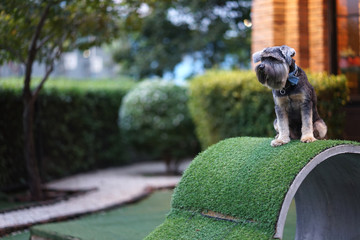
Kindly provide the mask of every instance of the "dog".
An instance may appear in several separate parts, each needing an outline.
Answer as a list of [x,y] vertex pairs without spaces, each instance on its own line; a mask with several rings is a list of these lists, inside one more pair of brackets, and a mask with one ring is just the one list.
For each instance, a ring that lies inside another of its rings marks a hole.
[[261,62],[255,68],[256,76],[261,84],[272,89],[272,91],[275,107],[276,118],[274,122],[274,127],[277,133],[275,139],[271,141],[271,146],[275,147],[289,143],[291,139],[300,139],[301,142],[307,143],[316,141],[317,139],[324,139],[327,132],[327,127],[325,123],[318,114],[317,105],[317,98],[313,86],[309,83],[305,72],[299,67],[295,63],[294,57],[296,53],[293,48],[284,45],[266,48],[252,55],[254,63]]

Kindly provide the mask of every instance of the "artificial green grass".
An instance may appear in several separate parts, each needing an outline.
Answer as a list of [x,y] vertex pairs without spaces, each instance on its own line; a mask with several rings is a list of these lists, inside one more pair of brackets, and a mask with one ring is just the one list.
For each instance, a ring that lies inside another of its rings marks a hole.
[[85,240],[139,240],[145,237],[155,228],[163,222],[170,208],[170,200],[173,191],[159,191],[154,193],[147,199],[138,203],[122,207],[114,210],[83,217],[77,220],[58,223],[47,224],[36,226],[31,228],[31,234],[41,237],[53,240],[78,239]]
[[[155,239],[236,239],[248,240],[273,239],[277,220],[285,196],[292,182],[301,169],[314,157],[321,152],[336,145],[350,144],[359,145],[355,142],[335,140],[324,140],[306,144],[299,141],[292,141],[288,144],[275,148],[270,146],[271,138],[257,138],[243,137],[241,138],[233,138],[222,141],[212,146],[197,156],[184,174],[173,196],[171,212],[164,223],[148,236],[146,240]],[[216,218],[210,218],[203,215],[210,211],[223,214],[221,216],[231,216],[232,221]]]

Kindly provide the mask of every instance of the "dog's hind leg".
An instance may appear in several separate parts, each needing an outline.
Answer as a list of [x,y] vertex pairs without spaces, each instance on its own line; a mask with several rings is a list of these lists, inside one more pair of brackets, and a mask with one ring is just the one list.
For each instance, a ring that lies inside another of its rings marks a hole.
[[317,140],[314,136],[314,125],[312,119],[312,102],[307,103],[309,104],[302,104],[301,107],[301,117],[302,123],[301,132],[301,136],[300,141],[306,143],[313,142]]
[[318,119],[320,120],[315,121],[313,125],[314,132],[314,136],[318,139],[324,139],[326,135],[327,131],[327,127],[325,123],[322,119]]

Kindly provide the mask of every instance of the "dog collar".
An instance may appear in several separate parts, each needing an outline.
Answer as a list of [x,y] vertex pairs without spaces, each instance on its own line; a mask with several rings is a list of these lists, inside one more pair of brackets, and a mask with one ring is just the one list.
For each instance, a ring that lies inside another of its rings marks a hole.
[[296,64],[295,63],[295,67],[294,71],[290,72],[288,78],[289,79],[287,79],[290,84],[289,86],[285,87],[284,88],[280,90],[280,94],[283,95],[287,94],[286,93],[286,91],[289,87],[297,85],[299,80],[299,77],[295,76],[297,72],[298,68]]
[[295,67],[294,71],[290,72],[288,77],[288,81],[292,84],[290,85],[297,85],[299,80],[299,77],[295,76],[297,72],[298,68],[296,64]]

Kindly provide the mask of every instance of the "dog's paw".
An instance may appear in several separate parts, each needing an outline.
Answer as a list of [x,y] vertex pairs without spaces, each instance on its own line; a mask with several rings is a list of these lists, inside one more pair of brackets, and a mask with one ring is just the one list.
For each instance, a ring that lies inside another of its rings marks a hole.
[[313,142],[317,140],[314,136],[308,135],[309,136],[305,136],[301,137],[300,141],[304,143],[308,143]]
[[290,138],[284,139],[282,139],[278,138],[271,141],[271,146],[274,147],[280,146],[286,144],[290,142]]

